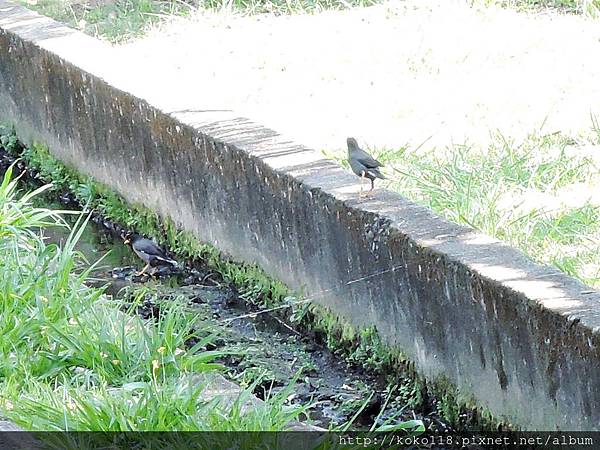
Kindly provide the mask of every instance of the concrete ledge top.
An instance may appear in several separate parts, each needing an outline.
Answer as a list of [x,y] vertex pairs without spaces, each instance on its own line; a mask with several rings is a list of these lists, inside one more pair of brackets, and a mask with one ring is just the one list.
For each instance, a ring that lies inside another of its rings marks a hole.
[[[531,427],[567,427],[600,429],[600,413],[591,406],[600,403],[600,293],[553,268],[535,264],[520,251],[476,231],[449,222],[396,193],[380,189],[367,199],[358,201],[359,180],[318,153],[229,110],[207,110],[185,98],[173,96],[168,87],[150,83],[127,61],[116,61],[109,46],[5,0],[0,0],[0,120],[12,120],[26,140],[43,140],[57,157],[113,188],[131,202],[139,202],[239,260],[257,263],[273,276],[310,296],[359,326],[375,325],[385,341],[401,347],[427,376],[444,375],[496,413]],[[32,73],[17,73],[21,66]]]
[[15,424],[11,422],[4,420],[0,420],[0,432],[15,431],[23,431],[22,429]]

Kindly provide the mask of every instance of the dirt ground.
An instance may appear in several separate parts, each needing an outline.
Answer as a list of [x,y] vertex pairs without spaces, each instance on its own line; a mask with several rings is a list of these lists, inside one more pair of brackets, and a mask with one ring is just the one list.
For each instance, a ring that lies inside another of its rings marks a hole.
[[559,12],[525,13],[497,8],[471,8],[464,1],[411,0],[390,2],[378,6],[314,15],[241,17],[229,14],[202,13],[187,19],[176,19],[149,33],[146,38],[117,48],[118,53],[134,62],[162,88],[196,98],[200,109],[231,109],[314,148],[336,150],[344,148],[346,136],[354,135],[371,147],[398,147],[408,143],[413,148],[427,140],[427,146],[469,142],[485,144],[491,131],[499,130],[506,136],[518,138],[534,131],[575,133],[591,126],[590,114],[600,112],[600,22]]

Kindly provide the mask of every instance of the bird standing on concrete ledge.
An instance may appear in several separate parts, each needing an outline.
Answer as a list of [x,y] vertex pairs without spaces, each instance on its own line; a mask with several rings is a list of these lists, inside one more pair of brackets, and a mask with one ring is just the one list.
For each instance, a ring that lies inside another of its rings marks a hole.
[[371,188],[369,192],[374,189],[374,178],[386,179],[380,171],[378,167],[383,167],[383,164],[376,160],[370,155],[361,149],[358,145],[357,141],[351,137],[347,137],[348,155],[348,161],[351,168],[354,173],[361,178],[361,184],[359,198],[362,198],[363,186],[363,182],[364,178],[368,178],[371,182]]
[[136,275],[138,276],[142,275],[150,266],[155,267],[169,265],[176,267],[177,266],[177,262],[167,257],[163,250],[151,240],[133,233],[128,233],[124,239],[124,244],[130,244],[133,250],[147,265]]

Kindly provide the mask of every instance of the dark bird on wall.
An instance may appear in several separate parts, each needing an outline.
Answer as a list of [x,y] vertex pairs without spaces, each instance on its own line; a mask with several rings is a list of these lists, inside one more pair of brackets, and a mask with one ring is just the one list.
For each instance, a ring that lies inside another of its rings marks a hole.
[[166,253],[155,243],[151,240],[133,233],[128,233],[124,238],[124,243],[130,245],[137,256],[141,258],[147,265],[137,274],[139,276],[145,273],[146,270],[150,267],[168,266],[167,265],[177,267],[177,262],[167,257]]
[[359,199],[362,197],[363,181],[365,177],[371,181],[371,188],[369,192],[374,189],[374,181],[376,178],[385,179],[384,175],[378,169],[384,165],[378,161],[359,147],[357,141],[351,137],[347,137],[348,155],[348,161],[351,168],[354,173],[361,178],[361,187],[359,195]]

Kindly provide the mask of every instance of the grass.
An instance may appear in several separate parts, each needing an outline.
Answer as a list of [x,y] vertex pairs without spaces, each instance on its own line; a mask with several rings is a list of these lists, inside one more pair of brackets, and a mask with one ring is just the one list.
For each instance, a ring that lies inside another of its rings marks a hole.
[[121,43],[142,36],[147,29],[156,25],[166,18],[172,16],[185,16],[195,9],[193,5],[180,0],[159,1],[147,0],[94,0],[81,2],[66,0],[21,0],[22,4],[27,7],[95,37],[98,37],[113,43]]
[[368,6],[378,2],[378,0],[187,0],[83,0],[79,1],[67,0],[20,0],[23,5],[38,12],[86,33],[113,43],[122,43],[143,36],[147,30],[174,16],[187,16],[199,10],[234,12],[247,15],[270,13],[278,15],[301,13],[316,13],[326,10],[347,8],[357,6]]
[[[137,289],[119,301],[107,301],[101,290],[86,288],[84,281],[93,268],[86,265],[72,248],[82,228],[76,225],[73,237],[62,250],[52,246],[58,252],[66,251],[73,259],[61,279],[68,280],[81,269],[77,279],[83,294],[94,296],[87,301],[75,295],[77,309],[70,305],[68,317],[61,317],[63,327],[40,325],[41,334],[54,342],[53,351],[61,350],[52,360],[58,363],[47,362],[49,351],[39,353],[43,371],[28,366],[32,360],[25,355],[19,364],[21,372],[9,374],[15,378],[0,388],[0,417],[5,416],[29,429],[56,430],[134,430],[141,431],[164,430],[279,430],[287,423],[305,412],[309,406],[295,405],[290,408],[288,400],[294,380],[276,394],[266,392],[266,405],[251,413],[231,408],[224,412],[219,402],[195,402],[204,387],[190,382],[194,373],[220,369],[213,361],[232,352],[244,357],[244,348],[227,345],[223,350],[196,352],[219,334],[195,312],[193,318],[184,303],[170,297],[165,303],[155,299],[162,307],[158,321],[146,322],[133,314],[137,306],[156,291],[145,286]],[[172,224],[164,223],[150,211],[129,205],[109,190],[59,163],[40,145],[23,148],[13,131],[0,127],[0,145],[10,152],[20,156],[46,181],[55,180],[52,186],[46,185],[43,190],[74,192],[80,201],[103,212],[106,216],[152,235],[161,237],[163,243],[190,257],[204,260],[224,277],[225,282],[232,283],[247,301],[256,305],[269,306],[293,301],[284,285],[271,279],[256,267],[239,265],[222,259],[217,250],[200,244],[195,238],[176,230]],[[423,432],[423,422],[418,420],[403,422],[392,415],[371,425],[371,431],[403,430],[418,434]],[[245,398],[272,375],[252,363],[238,380],[244,388],[240,398]],[[42,226],[66,226],[59,214],[27,204],[27,208],[48,212],[53,219]],[[46,264],[41,270],[41,279],[53,280],[54,274]],[[192,336],[201,342],[186,350],[184,344]],[[14,339],[20,342],[21,335],[8,335],[7,345]],[[15,348],[6,351],[11,359],[18,354]],[[19,329],[11,323],[0,330]],[[41,295],[43,304],[53,295]],[[35,202],[35,196],[26,196],[28,201]],[[352,420],[342,427],[353,426]],[[30,230],[25,222],[23,230]],[[13,197],[8,194],[8,205]],[[209,423],[217,420],[219,425]]]
[[[155,237],[162,244],[180,256],[203,261],[212,269],[221,274],[225,282],[233,284],[246,301],[260,307],[290,307],[280,311],[289,320],[301,329],[317,333],[333,351],[348,359],[352,363],[361,365],[384,376],[391,376],[390,383],[397,386],[396,401],[410,407],[419,407],[426,397],[435,397],[442,399],[435,408],[443,419],[462,418],[450,423],[457,428],[482,426],[486,429],[495,429],[499,424],[485,411],[481,411],[474,406],[471,398],[460,393],[445,379],[426,384],[416,373],[412,366],[400,350],[386,346],[373,329],[357,330],[325,308],[317,305],[298,301],[281,282],[272,279],[255,266],[241,265],[223,258],[217,249],[199,243],[196,238],[185,232],[177,230],[173,223],[161,219],[144,207],[128,204],[120,197],[105,187],[63,165],[50,154],[45,146],[37,144],[27,147],[20,145],[14,129],[0,126],[0,144],[10,153],[23,159],[29,167],[35,169],[42,180],[53,183],[52,189],[58,194],[65,191],[73,192],[80,202],[98,210],[111,219],[147,235]],[[382,423],[383,426],[402,426],[402,423]],[[246,385],[248,380],[241,379]]]
[[575,139],[557,133],[546,135],[535,132],[522,142],[514,142],[497,133],[487,148],[464,145],[453,145],[443,149],[438,148],[427,151],[411,151],[405,147],[398,149],[373,149],[374,154],[391,169],[388,187],[421,204],[428,206],[450,221],[472,227],[520,249],[540,263],[552,265],[594,287],[600,286],[600,203],[594,194],[600,185],[600,153],[591,146],[600,144],[600,131],[595,120],[591,132]]
[[[379,3],[381,0],[79,0],[18,0],[25,6],[95,37],[114,43],[123,43],[143,36],[149,29],[174,16],[186,17],[195,12],[203,10],[212,11],[225,11],[248,15],[268,13],[279,15],[306,13],[317,13],[327,10],[339,10],[354,7],[364,7]],[[525,11],[551,8],[570,13],[583,14],[594,17],[600,16],[600,0],[473,0],[473,3],[482,4],[486,6],[495,5]]]
[[214,361],[222,352],[199,351],[211,338],[205,338],[189,349],[185,343],[196,334],[192,328],[195,319],[176,302],[162,306],[159,318],[146,321],[131,312],[135,306],[107,298],[101,289],[88,287],[85,282],[92,269],[73,248],[87,223],[83,218],[78,221],[63,248],[45,242],[36,229],[54,226],[66,226],[59,212],[33,206],[31,202],[47,185],[30,194],[18,195],[16,181],[8,169],[0,186],[0,259],[3,263],[0,273],[0,365],[0,417],[8,418],[28,430],[152,431],[163,430],[278,430],[301,413],[302,407],[283,408],[285,398],[273,395],[262,408],[242,409],[251,390],[244,390],[237,400],[229,404],[219,397],[202,398],[204,386],[196,376],[221,369]]
[[161,218],[155,213],[140,205],[130,205],[121,197],[103,185],[86,176],[81,175],[57,161],[49,152],[45,146],[37,144],[27,147],[21,147],[14,131],[0,124],[0,144],[9,152],[24,159],[29,166],[39,171],[39,178],[53,185],[51,189],[57,192],[68,191],[74,194],[80,203],[96,210],[112,220],[138,232],[156,238],[158,242],[180,256],[205,262],[207,266],[220,274],[226,282],[235,285],[242,298],[252,304],[267,307],[279,305],[288,298],[289,292],[284,284],[269,277],[258,266],[238,264],[227,259],[214,247],[202,244],[192,234],[179,230],[171,220]]
[[476,3],[487,5],[496,5],[508,8],[524,11],[551,9],[556,9],[567,13],[587,15],[593,17],[599,17],[600,9],[600,0],[480,0]]

